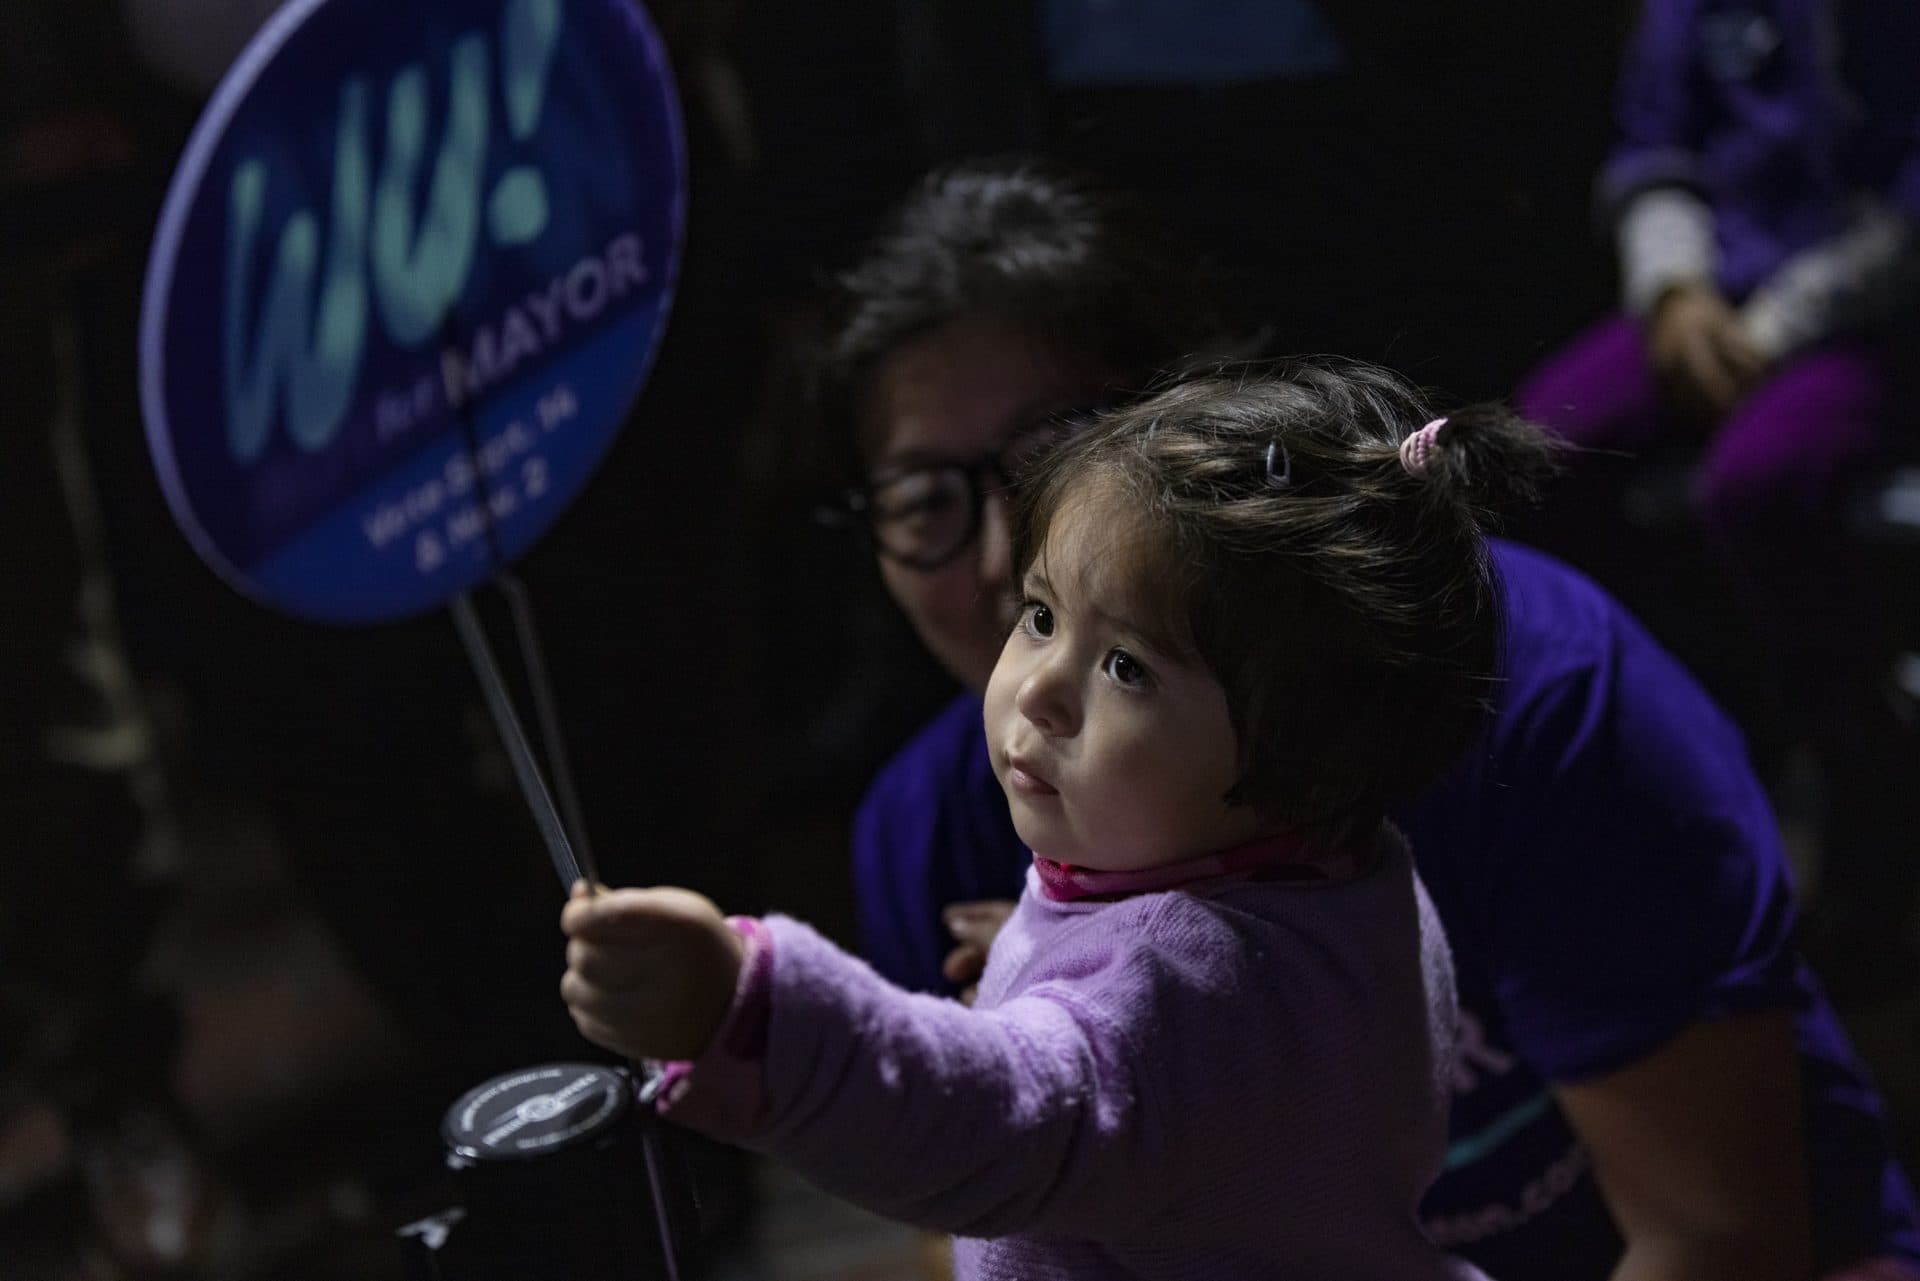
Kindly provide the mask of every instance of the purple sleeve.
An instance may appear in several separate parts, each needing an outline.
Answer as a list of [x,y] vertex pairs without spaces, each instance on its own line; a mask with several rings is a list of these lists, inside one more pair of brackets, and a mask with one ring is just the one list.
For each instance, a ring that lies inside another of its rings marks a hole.
[[1627,52],[1616,91],[1617,141],[1601,172],[1597,194],[1602,209],[1610,222],[1633,194],[1650,187],[1674,185],[1696,187],[1700,181],[1698,102],[1691,57],[1695,0],[1645,0],[1639,26]]
[[1793,1004],[1792,892],[1771,809],[1750,767],[1739,735],[1688,674],[1617,607],[1600,623],[1610,634],[1593,648],[1602,657],[1531,687],[1501,727],[1506,799],[1499,861],[1492,879],[1494,981],[1515,1047],[1549,1079],[1570,1080],[1602,1075],[1649,1053],[1694,1020]]
[[1134,1063],[1121,1032],[1101,1017],[1060,997],[1023,997],[993,1011],[974,1011],[948,999],[902,992],[798,922],[775,916],[766,920],[772,961],[769,1035],[756,1089],[733,1077],[707,1089],[704,1060],[669,1115],[716,1138],[776,1154],[818,1185],[893,1218],[959,1234],[991,1236],[1026,1229],[1095,1237],[1132,1229],[1155,1212],[1155,1193],[1128,1174],[1147,1167]]

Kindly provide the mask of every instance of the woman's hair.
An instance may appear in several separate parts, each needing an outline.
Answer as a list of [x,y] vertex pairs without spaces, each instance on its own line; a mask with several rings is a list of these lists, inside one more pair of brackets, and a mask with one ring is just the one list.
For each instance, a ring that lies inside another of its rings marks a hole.
[[832,291],[822,391],[845,444],[853,444],[859,397],[870,372],[904,343],[962,317],[1003,322],[1054,355],[1110,372],[1136,391],[1195,354],[1221,355],[1226,327],[1201,264],[1173,242],[1161,223],[1138,200],[1077,174],[1030,159],[970,161],[926,175],[892,213],[856,263],[837,278]]
[[1208,669],[1225,690],[1238,746],[1239,777],[1224,799],[1253,806],[1286,830],[1333,838],[1437,781],[1477,737],[1490,700],[1499,650],[1499,605],[1483,539],[1494,510],[1533,497],[1555,466],[1551,438],[1498,405],[1476,405],[1449,414],[1417,476],[1402,463],[1401,444],[1435,415],[1422,396],[1392,373],[1365,364],[1316,360],[1230,368],[1193,378],[1107,415],[1034,465],[1017,488],[1010,514],[1015,582],[1023,580],[1065,503],[1097,500],[1128,562],[1151,643]]

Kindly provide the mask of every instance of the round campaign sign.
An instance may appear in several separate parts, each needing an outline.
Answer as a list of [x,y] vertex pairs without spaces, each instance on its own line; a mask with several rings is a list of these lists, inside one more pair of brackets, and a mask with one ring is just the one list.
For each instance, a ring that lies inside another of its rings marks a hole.
[[662,45],[634,0],[291,0],[256,35],[199,121],[168,195],[149,268],[141,322],[142,397],[151,452],[174,513],[202,556],[249,596],[303,617],[350,624],[402,617],[448,601],[527,549],[575,497],[612,441],[643,379],[665,322],[677,266],[684,211],[684,152],[678,107]]

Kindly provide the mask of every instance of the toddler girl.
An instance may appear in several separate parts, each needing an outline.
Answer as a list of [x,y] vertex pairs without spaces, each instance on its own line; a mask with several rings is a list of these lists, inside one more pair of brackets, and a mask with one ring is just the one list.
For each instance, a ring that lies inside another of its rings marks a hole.
[[794,920],[727,921],[705,900],[678,890],[577,891],[562,920],[571,941],[563,994],[587,1037],[629,1055],[676,1059],[665,1112],[699,1131],[775,1154],[828,1189],[888,1215],[954,1232],[959,1278],[1473,1277],[1422,1237],[1414,1212],[1444,1150],[1453,1008],[1447,948],[1387,807],[1433,782],[1474,740],[1493,677],[1498,619],[1479,520],[1489,501],[1529,491],[1551,459],[1543,436],[1494,407],[1435,421],[1392,375],[1362,366],[1302,365],[1190,381],[1107,416],[1042,460],[1017,489],[1010,523],[1020,607],[984,699],[989,754],[1034,861],[1021,902],[994,945],[975,1007],[898,990]]

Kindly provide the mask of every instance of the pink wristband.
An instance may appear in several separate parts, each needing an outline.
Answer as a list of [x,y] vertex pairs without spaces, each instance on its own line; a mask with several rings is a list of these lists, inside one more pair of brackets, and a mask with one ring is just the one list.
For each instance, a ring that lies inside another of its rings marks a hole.
[[661,1085],[656,1095],[656,1107],[663,1112],[679,1101],[690,1086],[696,1066],[732,1075],[743,1067],[756,1065],[765,1052],[770,1018],[773,961],[771,934],[757,918],[738,916],[728,918],[728,923],[747,944],[731,1003],[711,1043],[697,1060],[672,1060],[662,1064]]
[[728,918],[728,923],[744,938],[746,949],[732,1003],[715,1040],[733,1057],[758,1061],[765,1053],[771,1008],[772,962],[772,938],[765,926],[756,918],[738,916]]

